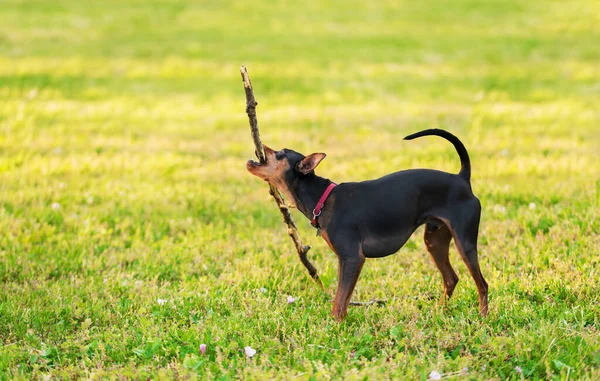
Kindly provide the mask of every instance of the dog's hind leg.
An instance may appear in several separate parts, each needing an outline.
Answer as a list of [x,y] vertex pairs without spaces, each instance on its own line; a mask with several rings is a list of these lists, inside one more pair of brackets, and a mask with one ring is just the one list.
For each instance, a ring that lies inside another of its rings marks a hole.
[[488,312],[488,285],[481,272],[478,257],[477,243],[480,217],[481,208],[478,200],[476,199],[457,207],[456,217],[451,220],[447,220],[441,219],[447,224],[455,242],[456,247],[467,267],[478,289],[479,303],[479,311],[482,316],[487,316]]
[[442,276],[444,285],[444,293],[440,301],[442,303],[451,297],[455,287],[459,279],[451,265],[449,259],[449,247],[452,235],[445,223],[439,221],[429,222],[425,225],[424,241],[428,251]]

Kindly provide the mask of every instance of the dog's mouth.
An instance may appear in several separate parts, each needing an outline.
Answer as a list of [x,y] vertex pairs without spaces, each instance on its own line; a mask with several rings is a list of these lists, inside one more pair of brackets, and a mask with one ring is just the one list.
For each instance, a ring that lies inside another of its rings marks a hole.
[[249,160],[247,163],[247,167],[249,168],[253,168],[260,167],[262,164],[258,162],[253,160]]

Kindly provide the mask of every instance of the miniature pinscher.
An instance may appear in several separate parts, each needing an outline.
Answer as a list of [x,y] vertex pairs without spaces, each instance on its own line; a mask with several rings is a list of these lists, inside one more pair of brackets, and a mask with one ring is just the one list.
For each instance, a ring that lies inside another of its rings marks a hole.
[[442,301],[450,298],[459,279],[449,261],[449,245],[453,237],[457,249],[470,272],[478,289],[480,315],[488,316],[488,286],[480,270],[477,251],[477,243],[481,209],[480,202],[473,194],[470,182],[471,169],[469,156],[462,142],[449,132],[439,129],[429,129],[404,137],[405,141],[431,135],[443,137],[453,144],[461,161],[461,169],[457,175],[431,169],[418,169],[399,171],[374,180],[336,184],[315,174],[314,170],[325,157],[325,153],[315,153],[305,156],[288,148],[277,151],[265,146],[266,163],[258,163],[252,160],[246,163],[247,171],[277,187],[320,231],[323,238],[339,258],[338,283],[332,314],[336,320],[344,320],[351,297],[366,258],[376,258],[388,256],[398,251],[420,225],[425,224],[424,240],[428,251],[443,278],[444,290]]

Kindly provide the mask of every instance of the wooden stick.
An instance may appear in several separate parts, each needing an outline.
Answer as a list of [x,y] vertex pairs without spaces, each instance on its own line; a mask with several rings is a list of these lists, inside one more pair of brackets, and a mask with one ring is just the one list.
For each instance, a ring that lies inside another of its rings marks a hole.
[[[306,256],[311,247],[303,245],[298,233],[297,227],[281,194],[277,188],[269,184],[270,191],[269,192],[274,199],[279,209],[288,228],[287,232],[294,242],[301,262],[305,266],[313,280],[323,289],[325,289],[318,275],[317,270]],[[253,140],[255,147],[255,154],[262,164],[266,163],[266,159],[262,142],[260,137],[256,115],[256,109],[257,103],[254,96],[251,82],[246,68],[243,64],[240,69],[246,96],[246,112],[248,116]]]
[[387,302],[387,298],[386,300],[378,299],[373,299],[367,302],[353,301],[351,301],[349,303],[350,305],[359,306],[368,306],[376,304],[379,305],[385,305]]

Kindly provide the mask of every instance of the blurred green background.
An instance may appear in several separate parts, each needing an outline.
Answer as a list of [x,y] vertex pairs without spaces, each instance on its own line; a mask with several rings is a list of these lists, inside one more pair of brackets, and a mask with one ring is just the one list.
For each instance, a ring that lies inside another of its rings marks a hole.
[[[191,378],[300,379],[427,378],[431,372],[474,379],[600,378],[599,318],[600,200],[600,4],[595,1],[338,1],[82,1],[4,0],[0,5],[0,371],[5,378]],[[271,147],[329,154],[318,173],[337,182],[375,178],[397,170],[418,167],[457,171],[460,163],[452,145],[436,137],[404,143],[401,137],[425,128],[444,128],[462,138],[473,161],[473,188],[483,205],[480,245],[481,270],[490,284],[490,317],[478,318],[475,286],[454,249],[450,257],[462,281],[446,308],[436,305],[442,289],[440,276],[424,250],[420,228],[398,255],[367,261],[355,292],[356,300],[391,299],[385,307],[351,308],[347,322],[336,324],[329,315],[337,274],[337,260],[299,212],[295,216],[329,295],[316,289],[298,260],[265,184],[246,173],[245,161],[253,156],[238,66],[247,64],[259,104],[257,112],[263,141]],[[252,346],[258,353],[249,360],[243,347]],[[297,300],[287,305],[288,294]]]

